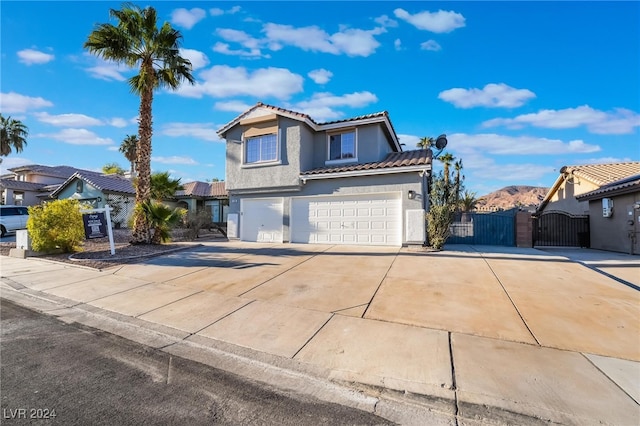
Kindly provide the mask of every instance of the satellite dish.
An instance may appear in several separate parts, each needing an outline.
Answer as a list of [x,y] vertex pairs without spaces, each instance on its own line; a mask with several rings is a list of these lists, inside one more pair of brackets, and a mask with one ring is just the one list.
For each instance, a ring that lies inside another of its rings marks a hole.
[[437,141],[436,139],[435,145],[437,149],[442,150],[446,147],[448,142],[445,134],[441,134],[443,135],[438,136]]

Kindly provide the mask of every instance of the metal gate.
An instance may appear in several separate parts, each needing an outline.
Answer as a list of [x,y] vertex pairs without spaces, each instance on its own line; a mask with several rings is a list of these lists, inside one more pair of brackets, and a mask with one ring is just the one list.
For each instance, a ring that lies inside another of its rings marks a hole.
[[555,246],[590,247],[589,216],[575,216],[562,212],[552,212],[533,218],[533,246]]
[[459,213],[450,227],[450,236],[446,243],[455,244],[490,245],[515,246],[515,216],[518,209],[488,213]]

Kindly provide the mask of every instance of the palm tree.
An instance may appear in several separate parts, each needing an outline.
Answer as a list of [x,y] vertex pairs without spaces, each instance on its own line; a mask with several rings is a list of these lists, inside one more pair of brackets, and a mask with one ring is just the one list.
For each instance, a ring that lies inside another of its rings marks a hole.
[[416,146],[422,149],[427,149],[432,147],[436,144],[434,138],[430,137],[422,137]]
[[460,159],[454,163],[455,175],[455,181],[454,181],[456,196],[456,201],[460,201],[460,193],[462,189],[461,185],[462,183],[461,179],[464,179],[464,176],[461,176],[461,172],[463,168],[462,159]]
[[[6,157],[13,151],[20,154],[27,143],[26,138],[28,135],[28,129],[21,121],[12,119],[10,116],[6,118],[0,114],[0,137],[1,135],[0,156]],[[0,164],[2,160],[0,159]]]
[[438,157],[438,160],[442,162],[444,166],[444,181],[446,186],[448,187],[449,185],[450,177],[449,172],[449,168],[451,164],[455,159],[453,155],[449,153],[445,153],[445,154]]
[[137,155],[138,136],[134,135],[127,135],[119,147],[119,151],[124,154],[125,158],[130,162],[130,171],[132,177],[135,172],[135,163]]
[[460,206],[463,212],[469,212],[475,210],[479,201],[476,197],[476,192],[465,191],[464,194],[460,200]]
[[146,235],[147,237],[146,242],[153,244],[158,244],[170,240],[170,230],[182,220],[186,213],[186,209],[178,208],[173,209],[168,206],[161,203],[149,200],[136,206],[139,214],[144,215],[149,225],[149,229],[153,228],[153,234],[149,235],[148,230]]
[[169,173],[170,172],[156,172],[151,175],[150,183],[151,189],[150,193],[151,199],[158,201],[173,197],[176,191],[184,189],[180,182],[181,179],[171,179]]
[[[141,8],[131,4],[125,4],[121,10],[110,9],[110,16],[118,20],[117,26],[110,24],[98,24],[83,45],[89,52],[103,59],[139,68],[139,73],[128,80],[132,92],[140,96],[138,142],[135,168],[137,172],[136,197],[136,204],[140,204],[150,199],[150,189],[152,137],[152,106],[154,91],[159,88],[177,89],[185,79],[192,84],[196,82],[191,73],[192,69],[190,61],[180,56],[179,52],[181,33],[166,22],[158,28],[157,11],[152,7]],[[145,244],[148,225],[145,214],[135,214],[131,243],[136,244]]]
[[116,163],[106,163],[102,168],[102,172],[105,174],[111,174],[124,175],[125,170],[118,164]]

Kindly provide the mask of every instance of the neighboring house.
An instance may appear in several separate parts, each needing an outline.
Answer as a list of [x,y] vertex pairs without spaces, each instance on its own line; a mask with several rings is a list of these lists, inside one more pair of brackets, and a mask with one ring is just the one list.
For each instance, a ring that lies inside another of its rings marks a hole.
[[116,174],[107,175],[95,172],[75,172],[51,194],[51,198],[60,199],[75,199],[94,208],[102,208],[107,204],[112,207],[111,220],[116,228],[128,226],[128,222],[133,212],[135,204],[135,189],[130,179]]
[[226,188],[229,193],[228,236],[246,241],[343,244],[384,245],[423,244],[425,240],[425,209],[427,205],[427,181],[431,170],[432,154],[430,149],[403,152],[396,133],[386,111],[332,122],[317,123],[308,115],[265,104],[258,103],[220,129],[217,134],[226,140]]
[[545,213],[554,212],[562,212],[573,216],[588,215],[590,210],[588,201],[579,198],[579,196],[596,190],[603,186],[636,174],[640,173],[640,162],[627,162],[623,163],[591,164],[561,167],[560,174],[551,188],[536,210],[534,215],[538,216]]
[[598,189],[577,196],[578,201],[588,203],[589,207],[591,248],[636,254],[640,254],[640,173],[603,186]]
[[228,206],[228,194],[225,187],[225,182],[211,182],[211,183],[196,181],[181,184],[184,189],[176,192],[174,201],[166,203],[175,207],[182,207],[193,213],[203,210],[209,211],[211,215],[211,221],[214,223],[223,223],[227,222]]
[[76,172],[92,172],[68,166],[25,165],[8,169],[9,173],[0,176],[0,189],[2,193],[2,197],[1,204],[10,204],[28,206],[37,205],[49,198],[49,194]]

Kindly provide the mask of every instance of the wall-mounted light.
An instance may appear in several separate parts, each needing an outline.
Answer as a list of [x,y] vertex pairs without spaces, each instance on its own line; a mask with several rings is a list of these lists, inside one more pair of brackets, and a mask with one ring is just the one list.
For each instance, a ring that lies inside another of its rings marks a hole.
[[411,199],[412,200],[416,198],[416,191],[410,190],[408,192],[408,199]]

